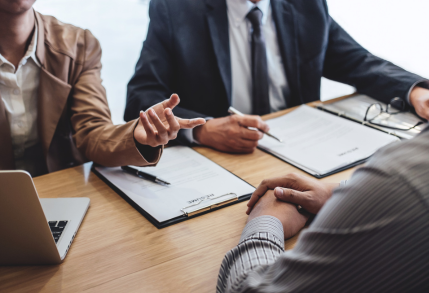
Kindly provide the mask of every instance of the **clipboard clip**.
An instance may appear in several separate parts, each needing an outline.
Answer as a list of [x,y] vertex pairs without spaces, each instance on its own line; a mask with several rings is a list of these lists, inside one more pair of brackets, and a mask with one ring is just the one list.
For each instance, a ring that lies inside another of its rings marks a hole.
[[[208,195],[202,198],[198,199],[198,201],[192,204],[181,209],[181,210],[185,216],[191,216],[208,211],[213,209],[230,203],[238,200],[238,198],[237,194],[233,193],[228,193],[226,194],[213,197],[212,195]],[[220,199],[221,198],[223,199],[220,201],[216,201],[215,203],[211,203],[212,200]]]

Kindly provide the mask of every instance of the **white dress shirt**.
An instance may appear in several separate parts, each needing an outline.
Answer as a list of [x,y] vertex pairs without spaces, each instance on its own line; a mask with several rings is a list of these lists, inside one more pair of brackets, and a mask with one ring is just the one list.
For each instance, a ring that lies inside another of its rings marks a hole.
[[14,156],[16,161],[23,157],[25,149],[33,146],[38,143],[37,117],[37,96],[39,84],[39,75],[40,65],[37,60],[36,56],[37,38],[38,31],[36,24],[34,33],[31,42],[25,55],[21,60],[17,68],[0,54],[0,96],[5,106],[11,129],[11,134]]
[[229,25],[229,36],[232,77],[232,106],[243,113],[248,114],[252,114],[252,84],[251,61],[251,32],[252,26],[246,16],[256,5],[262,12],[262,16],[263,33],[265,38],[269,81],[269,94],[271,110],[272,112],[284,109],[287,107],[284,96],[284,92],[288,86],[280,51],[277,36],[275,25],[272,15],[270,0],[262,0],[255,4],[247,0],[226,0]]

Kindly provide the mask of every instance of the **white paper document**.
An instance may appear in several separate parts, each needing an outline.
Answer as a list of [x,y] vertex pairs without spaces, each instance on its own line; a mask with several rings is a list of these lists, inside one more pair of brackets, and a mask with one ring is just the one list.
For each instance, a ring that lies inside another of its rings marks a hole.
[[283,144],[265,135],[259,143],[259,147],[294,165],[315,176],[321,176],[369,157],[382,147],[400,139],[382,132],[336,116],[308,106],[304,105],[297,109],[283,116],[273,119],[267,121],[271,133],[281,139]]
[[161,185],[124,172],[120,167],[115,168],[95,167],[96,170],[144,210],[159,222],[163,222],[184,215],[181,209],[201,203],[203,205],[208,203],[213,204],[219,203],[229,198],[231,194],[235,194],[238,198],[253,193],[254,187],[190,148],[182,146],[177,146],[164,149],[161,160],[156,167],[134,167],[142,171],[156,176],[172,184],[170,185]]

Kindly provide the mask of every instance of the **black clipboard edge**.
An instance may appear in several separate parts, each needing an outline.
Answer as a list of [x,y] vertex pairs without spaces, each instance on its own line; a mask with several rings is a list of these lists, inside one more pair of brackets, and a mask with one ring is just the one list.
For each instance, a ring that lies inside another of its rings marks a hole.
[[[94,168],[96,164],[93,164],[91,168],[94,174],[95,174],[105,183],[113,190],[119,195],[129,204],[141,214],[151,223],[157,228],[160,229],[194,218],[217,210],[239,203],[250,199],[252,194],[247,194],[238,198],[238,200],[209,210],[189,217],[184,215],[163,222],[159,222],[131,199],[123,192],[113,184]],[[235,174],[227,170],[227,171],[241,180],[242,180],[248,184],[253,187],[251,184],[239,177]]]
[[365,163],[370,157],[357,161],[345,166],[339,168],[327,173],[319,175],[312,174],[296,165],[294,163],[290,162],[283,158],[274,154],[267,150],[263,148],[258,147],[258,149],[279,159],[287,163],[288,164],[293,166],[316,178],[321,179],[337,173],[351,168],[361,164]]

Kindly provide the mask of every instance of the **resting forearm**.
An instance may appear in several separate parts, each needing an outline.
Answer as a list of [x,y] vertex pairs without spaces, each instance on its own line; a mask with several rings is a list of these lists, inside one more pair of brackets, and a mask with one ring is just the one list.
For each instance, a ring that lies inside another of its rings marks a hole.
[[[162,147],[152,148],[148,147],[139,149],[133,134],[137,121],[132,121],[122,125],[114,125],[109,121],[104,120],[100,118],[96,121],[91,123],[87,123],[75,125],[76,132],[74,138],[77,148],[87,159],[104,166],[109,167],[113,167],[127,165],[145,166],[150,165],[156,165],[162,153]],[[144,154],[140,152],[144,150]]]
[[250,221],[246,226],[242,234],[239,244],[227,253],[221,265],[217,286],[217,292],[242,292],[242,284],[246,281],[248,272],[256,269],[260,269],[273,263],[284,251],[283,228],[281,222],[276,218],[269,216],[261,216]]

